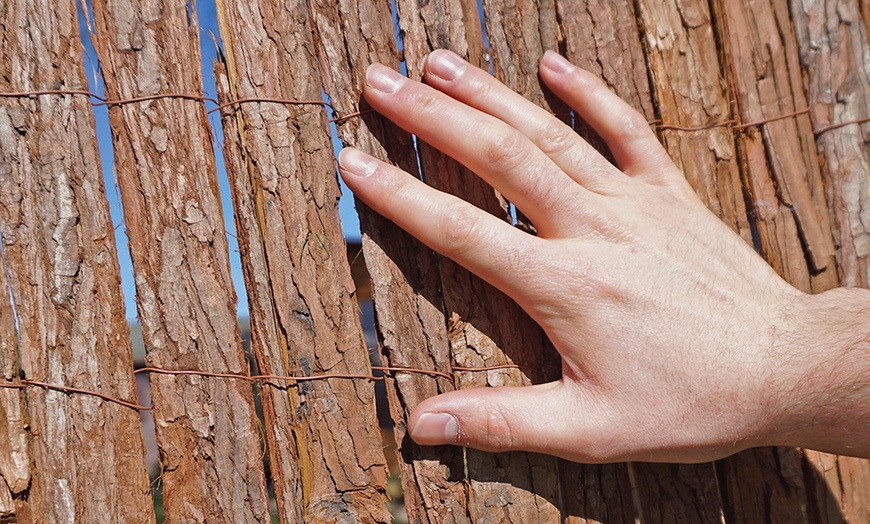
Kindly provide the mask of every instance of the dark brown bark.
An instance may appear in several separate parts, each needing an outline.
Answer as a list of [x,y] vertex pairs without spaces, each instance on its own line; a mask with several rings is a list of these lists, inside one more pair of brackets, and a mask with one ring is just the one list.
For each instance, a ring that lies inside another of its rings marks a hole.
[[[96,391],[132,402],[136,399],[129,332],[124,312],[114,235],[104,190],[91,107],[85,95],[53,95],[0,99],[0,232],[3,244],[3,260],[10,286],[0,285],[0,293],[11,291],[17,316],[21,367],[27,379]],[[95,397],[32,387],[27,389],[27,411],[32,437],[33,477],[27,494],[29,477],[20,400],[5,404],[12,464],[3,460],[3,477],[15,497],[27,496],[34,520],[49,522],[146,522],[155,519],[144,462],[144,448],[137,411]],[[0,36],[0,91],[87,90],[75,1],[50,2],[19,0],[1,6],[4,29]],[[5,356],[3,371],[6,380],[17,380],[17,366]],[[15,351],[15,338],[6,325],[0,344]],[[19,503],[20,518],[27,520],[28,508]],[[8,322],[9,308],[3,307],[4,322]]]
[[[149,365],[162,368],[245,374],[249,371],[241,348],[210,131],[202,101],[162,98],[111,107],[109,116],[114,138],[115,159],[136,281],[138,306]],[[168,520],[196,522],[269,522],[269,515],[260,444],[250,384],[244,381],[192,376],[151,375],[151,385],[157,440],[161,455],[164,504]],[[183,0],[161,0],[155,3],[94,1],[94,42],[110,100],[170,93],[200,94],[201,90],[199,42],[195,17],[188,19],[188,3]]]
[[[225,155],[233,192],[240,249],[242,253],[254,334],[252,345],[262,374],[303,375],[322,373],[371,374],[337,210],[339,192],[329,128],[324,108],[318,105],[288,105],[247,102],[224,110]],[[374,388],[370,381],[334,379],[302,383],[293,388],[263,386],[262,395],[273,477],[282,522],[336,521],[346,519],[362,522],[389,522],[386,492],[387,471],[374,409]],[[304,2],[265,1],[257,3],[228,0],[217,2],[230,83],[222,88],[222,99],[265,97],[300,100],[320,100],[321,89]]]
[[[431,251],[358,201],[364,255],[372,280],[379,340],[385,365],[450,372],[450,355],[441,295],[437,280],[432,277],[438,273],[437,261]],[[366,68],[374,61],[399,69],[389,2],[311,0],[309,5],[317,47],[318,62],[326,91],[339,116],[352,114],[360,108],[362,85]],[[388,391],[405,487],[405,500],[413,519],[428,522],[465,522],[467,501],[462,480],[464,474],[463,451],[456,447],[419,448],[407,436],[406,420],[412,409],[423,399],[455,388],[451,380],[424,375],[398,372],[388,382]],[[411,137],[376,114],[366,113],[361,117],[340,121],[337,126],[339,136],[345,145],[358,147],[417,176],[417,161]],[[410,485],[419,476],[420,486]]]

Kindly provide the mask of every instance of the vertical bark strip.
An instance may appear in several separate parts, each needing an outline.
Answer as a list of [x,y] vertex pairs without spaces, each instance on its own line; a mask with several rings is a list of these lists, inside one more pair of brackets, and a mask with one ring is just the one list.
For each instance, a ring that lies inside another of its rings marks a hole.
[[[795,286],[805,291],[820,291],[837,285],[830,225],[809,116],[801,114],[744,129],[739,135],[741,160],[754,205],[753,211],[761,242],[762,253],[775,269]],[[804,110],[807,104],[803,89],[795,36],[785,0],[766,2],[715,2],[719,36],[725,47],[729,76],[733,86],[738,119],[742,122],[755,122]]]
[[[109,115],[114,138],[115,158],[137,288],[137,300],[149,366],[241,374],[248,372],[240,341],[211,138],[203,102],[170,97],[112,106]],[[157,441],[161,452],[166,516],[169,520],[191,522],[269,522],[268,505],[251,385],[245,381],[191,376],[151,375],[151,385]],[[199,40],[193,7],[183,0],[159,0],[155,2],[97,0],[93,3],[95,34],[91,36],[99,57],[109,100],[171,93],[201,94]]]
[[[729,97],[722,73],[709,5],[704,2],[684,2],[677,0],[640,0],[638,13],[643,32],[657,114],[663,125],[698,128],[731,120]],[[750,244],[752,240],[741,184],[734,132],[729,126],[687,131],[664,128],[660,133],[663,145],[707,207]]]
[[[283,105],[271,103],[247,103],[224,109],[225,153],[237,215],[237,226],[251,308],[253,347],[262,374],[303,375],[322,373],[371,374],[337,210],[339,192],[329,128],[324,109],[318,105]],[[374,389],[372,382],[334,379],[302,383],[293,388],[263,386],[262,395],[276,496],[283,522],[335,521],[346,519],[362,522],[388,522],[386,489],[387,471],[375,414]],[[319,101],[321,90],[304,2],[295,2],[222,0],[218,4],[230,83],[222,98],[270,98]]]
[[[856,2],[812,2],[792,0],[791,4],[794,15],[801,61],[806,73],[811,120],[815,128],[870,116],[870,43]],[[870,287],[870,179],[870,123],[842,127],[823,132],[817,137],[817,146],[827,171],[825,179],[842,283],[849,287]]]
[[[450,354],[440,289],[434,275],[438,274],[437,260],[430,250],[358,201],[364,256],[372,281],[379,340],[385,365],[450,372]],[[324,88],[339,116],[352,114],[361,109],[361,88],[367,66],[376,61],[397,69],[399,64],[389,2],[374,0],[309,0],[309,7]],[[452,381],[440,377],[397,372],[388,381],[388,391],[401,463],[406,505],[413,522],[467,522],[467,497],[463,483],[463,450],[454,446],[418,448],[407,436],[406,420],[412,409],[424,399],[455,388]],[[373,112],[337,122],[338,134],[344,144],[360,148],[413,174],[418,174],[416,153],[410,136]]]
[[[31,522],[30,505],[28,500],[31,483],[31,469],[30,434],[26,414],[25,397],[23,391],[19,389],[0,388],[0,523],[8,520],[23,523]],[[0,372],[3,383],[13,383],[19,381],[18,337],[16,332],[14,311],[9,298],[9,283],[7,279],[2,247],[0,244],[0,318]],[[0,107],[0,150],[5,150],[4,145],[6,141],[5,115],[6,107]],[[0,181],[8,175],[0,171]],[[3,14],[0,6],[0,19]]]
[[[815,2],[792,0],[791,6],[802,65],[804,69],[813,126],[817,129],[835,123],[859,119],[870,115],[870,45],[857,3],[825,1]],[[823,132],[817,138],[817,147],[825,169],[824,179],[837,249],[836,253],[841,283],[846,286],[870,287],[870,169],[870,124],[844,126]],[[870,522],[870,461],[806,451],[810,496],[810,507],[814,520],[821,522],[834,522],[843,517],[849,522]]]
[[[18,341],[23,373],[27,379],[91,390],[130,401],[136,400],[128,326],[125,319],[114,236],[102,179],[93,118],[88,98],[80,95],[44,95],[29,98],[0,98],[0,226],[4,266],[10,286],[0,286],[4,295],[11,289],[18,322]],[[137,411],[90,396],[29,387],[27,391],[27,414],[32,432],[33,477],[28,500],[35,520],[48,522],[146,522],[154,519],[144,460],[144,448]],[[75,1],[50,2],[18,0],[4,4],[0,40],[0,91],[87,90]],[[22,433],[20,406],[5,404],[11,446],[15,446],[14,464],[3,463],[3,476],[12,493],[21,495],[28,489],[28,468]],[[17,370],[4,364],[5,379],[14,381]],[[2,346],[15,348],[15,339],[3,334]],[[4,308],[4,322],[8,322],[9,309]]]
[[[518,370],[458,374],[457,385],[460,389],[491,386],[520,386],[542,381],[547,378],[545,373],[560,369],[558,358],[541,329],[514,301],[449,259],[442,257],[438,260],[453,363],[461,367],[478,367],[517,363],[540,371],[527,376]],[[468,516],[473,521],[489,520],[518,522],[549,521],[559,518],[558,487],[554,474],[556,460],[550,457],[526,453],[508,453],[496,454],[466,450],[469,491]],[[480,23],[475,9],[464,9],[459,1],[434,1],[420,7],[417,2],[401,0],[397,3],[408,76],[417,80],[421,79],[424,57],[435,48],[447,47],[483,66],[483,42],[479,34]],[[511,221],[508,207],[502,197],[479,177],[419,139],[417,143],[423,180],[437,189],[454,194],[506,221]],[[478,29],[477,41],[465,36],[465,28]]]

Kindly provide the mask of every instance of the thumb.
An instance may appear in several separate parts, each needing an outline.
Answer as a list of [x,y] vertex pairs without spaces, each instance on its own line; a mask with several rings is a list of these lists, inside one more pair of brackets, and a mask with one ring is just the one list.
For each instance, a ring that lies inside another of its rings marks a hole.
[[523,387],[480,388],[450,392],[424,400],[412,413],[408,423],[412,439],[420,445],[438,445],[447,444],[460,445],[491,452],[522,450],[562,456],[571,455],[570,449],[576,446],[579,429],[577,421],[585,418],[576,395],[570,394],[561,380],[545,384]]

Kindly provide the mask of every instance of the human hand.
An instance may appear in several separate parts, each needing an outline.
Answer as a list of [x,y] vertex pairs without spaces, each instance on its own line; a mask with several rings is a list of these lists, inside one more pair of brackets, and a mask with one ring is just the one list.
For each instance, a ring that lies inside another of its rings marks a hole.
[[369,68],[364,94],[370,105],[398,125],[467,166],[513,202],[534,223],[539,236],[532,236],[455,197],[436,191],[404,172],[354,149],[344,149],[339,158],[340,173],[356,196],[438,252],[455,260],[509,295],[541,325],[563,358],[563,378],[557,382],[520,388],[485,388],[450,392],[424,401],[414,411],[408,424],[412,438],[422,445],[457,444],[490,451],[523,450],[541,452],[583,462],[634,460],[689,462],[716,459],[752,446],[790,443],[798,429],[791,398],[806,371],[807,359],[791,358],[811,299],[786,283],[741,239],[705,208],[656,139],[647,122],[595,77],[549,51],[541,61],[540,78],[606,141],[619,167],[614,167],[565,124],[450,52],[437,50],[426,61],[424,86],[378,64]]

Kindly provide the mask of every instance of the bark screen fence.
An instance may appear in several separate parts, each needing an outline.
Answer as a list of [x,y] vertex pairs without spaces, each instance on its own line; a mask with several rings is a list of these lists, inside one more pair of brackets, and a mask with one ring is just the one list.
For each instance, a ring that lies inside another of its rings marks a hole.
[[[155,520],[138,410],[153,409],[166,517],[172,522],[388,522],[387,467],[375,416],[373,371],[363,336],[336,206],[338,191],[331,123],[343,143],[364,149],[509,221],[511,205],[462,167],[365,109],[359,94],[365,68],[376,60],[420,78],[423,57],[434,48],[450,48],[535,102],[555,112],[596,145],[596,137],[538,83],[537,60],[550,48],[598,74],[622,97],[644,113],[703,200],[792,284],[807,292],[868,284],[870,244],[870,57],[868,0],[394,0],[216,0],[223,57],[214,66],[216,97],[203,96],[196,5],[185,0],[56,0],[0,0],[0,228],[3,269],[0,273],[0,513],[4,522],[142,522]],[[514,303],[457,265],[436,255],[360,204],[365,262],[371,275],[381,352],[408,519],[413,522],[870,522],[870,465],[867,461],[793,449],[754,449],[714,463],[581,465],[530,453],[491,454],[456,447],[420,448],[406,437],[405,418],[421,399],[456,388],[529,384],[559,378],[559,359],[542,332]],[[116,180],[121,194],[147,358],[151,395],[149,408],[137,401],[116,247],[100,164],[92,105],[108,105]],[[218,112],[252,324],[252,349],[260,375],[251,376],[239,335],[208,111]],[[102,98],[88,92],[78,17],[84,16],[106,88]],[[274,486],[276,508],[271,509],[267,486]],[[257,418],[254,382],[264,422]]]

